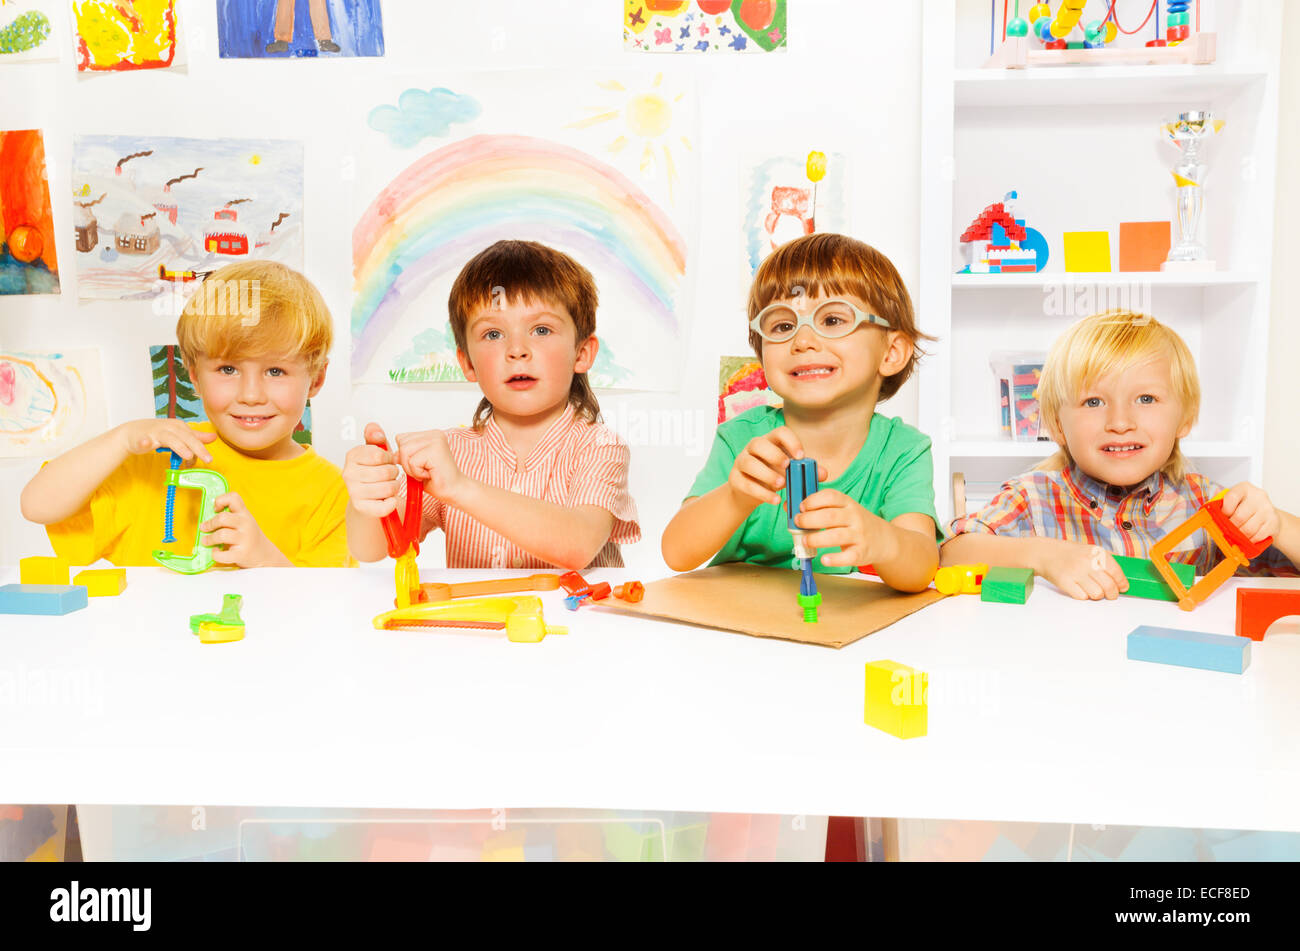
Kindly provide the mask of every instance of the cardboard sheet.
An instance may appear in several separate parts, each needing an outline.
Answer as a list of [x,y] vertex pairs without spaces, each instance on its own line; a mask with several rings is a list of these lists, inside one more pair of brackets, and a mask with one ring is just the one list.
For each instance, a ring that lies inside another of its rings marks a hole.
[[797,600],[800,578],[798,571],[743,564],[730,564],[705,568],[647,584],[643,601],[632,605],[612,598],[601,601],[600,607],[748,634],[839,648],[887,626],[945,597],[933,588],[916,594],[901,594],[874,579],[818,574],[817,583],[822,599],[816,624],[805,623]]

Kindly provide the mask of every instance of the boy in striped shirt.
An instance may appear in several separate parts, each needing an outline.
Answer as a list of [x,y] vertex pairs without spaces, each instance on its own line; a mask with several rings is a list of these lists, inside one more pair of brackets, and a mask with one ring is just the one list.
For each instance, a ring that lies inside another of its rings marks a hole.
[[449,568],[586,568],[624,565],[618,545],[640,540],[636,509],[627,487],[628,446],[599,422],[599,406],[586,377],[599,349],[595,331],[597,291],[590,273],[567,255],[532,241],[499,241],[471,259],[456,278],[448,302],[459,363],[466,377],[484,392],[470,427],[399,435],[396,452],[379,448],[384,433],[374,422],[366,426],[365,444],[348,452],[343,475],[350,498],[347,516],[349,550],[361,561],[381,560],[387,552],[380,518],[396,509],[408,474],[424,482],[425,498],[420,538],[436,527],[444,529]]
[[[1153,318],[1125,311],[1110,311],[1082,319],[1057,340],[1047,358],[1039,388],[1041,419],[1061,449],[1033,471],[1004,483],[1001,492],[981,511],[954,520],[941,553],[942,564],[985,563],[1030,568],[1074,599],[1116,599],[1129,584],[1111,553],[1146,558],[1151,545],[1184,522],[1221,489],[1205,476],[1189,471],[1178,442],[1191,430],[1199,411],[1200,389],[1193,357],[1179,335]],[[1276,508],[1262,489],[1244,481],[1226,491],[1222,511],[1255,543],[1271,536],[1274,543],[1239,573],[1296,575],[1300,557],[1300,518]],[[1204,531],[1197,531],[1169,559],[1193,565],[1201,576],[1224,557]]]

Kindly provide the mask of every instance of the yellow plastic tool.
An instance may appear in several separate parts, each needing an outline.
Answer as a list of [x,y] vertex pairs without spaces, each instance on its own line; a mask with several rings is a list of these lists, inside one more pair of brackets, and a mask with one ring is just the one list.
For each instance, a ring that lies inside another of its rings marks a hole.
[[936,587],[939,592],[947,595],[966,594],[981,594],[983,577],[989,572],[989,564],[968,564],[941,567],[937,570],[934,581]]
[[538,643],[547,635],[567,634],[567,628],[546,624],[543,616],[541,599],[535,596],[474,598],[434,603],[422,603],[396,609],[374,617],[374,628],[386,630],[410,630],[433,627],[472,627],[505,629],[508,639],[514,642]]

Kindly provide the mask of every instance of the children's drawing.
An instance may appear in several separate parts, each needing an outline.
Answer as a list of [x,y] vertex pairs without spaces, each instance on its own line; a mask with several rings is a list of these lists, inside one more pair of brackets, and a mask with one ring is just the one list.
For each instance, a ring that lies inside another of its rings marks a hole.
[[249,258],[274,260],[299,269],[302,265],[302,208],[303,156],[301,143],[263,140],[209,140],[120,136],[84,136],[74,139],[73,196],[80,298],[87,299],[143,299],[169,293],[225,264]]
[[721,424],[754,407],[766,405],[780,408],[783,402],[768,386],[761,362],[752,356],[748,357],[722,356],[720,360],[718,410],[717,422]]
[[217,0],[217,16],[221,58],[315,57],[322,54],[336,56],[384,56],[382,20],[379,0]]
[[57,24],[62,10],[62,0],[0,0],[0,67],[11,62],[29,62],[52,61],[59,59],[58,50]]
[[104,430],[106,423],[105,401],[98,350],[86,350],[63,353],[29,353],[0,351],[0,457],[52,456]]
[[[176,345],[150,346],[150,354],[155,412],[156,418],[172,418],[184,421],[203,421],[207,419],[203,405],[184,366],[179,349]],[[293,434],[293,439],[300,444],[310,446],[312,441],[310,401],[307,401],[304,413]]]
[[24,294],[58,294],[60,290],[55,240],[42,137],[38,130],[0,132],[0,296]]
[[643,52],[692,53],[760,53],[786,49],[786,0],[624,0],[624,50]]
[[181,66],[180,32],[175,0],[73,0],[72,7],[78,70],[84,73],[108,71],[118,72]]
[[765,158],[746,162],[741,176],[745,246],[748,269],[745,275],[746,288],[755,270],[772,251],[789,240],[816,232],[845,232],[849,231],[846,157],[836,153],[830,155],[814,150],[798,154]]
[[[354,382],[461,382],[445,306],[452,281],[467,260],[500,238],[535,240],[566,252],[593,273],[601,297],[596,326],[601,349],[589,377],[594,386],[636,389],[674,389],[684,336],[681,302],[688,258],[683,228],[693,222],[696,181],[694,97],[657,76],[595,82],[581,74],[482,73],[449,86],[396,92],[372,111],[361,176],[370,203],[353,232],[354,289],[352,370]],[[412,157],[417,142],[431,150]]]

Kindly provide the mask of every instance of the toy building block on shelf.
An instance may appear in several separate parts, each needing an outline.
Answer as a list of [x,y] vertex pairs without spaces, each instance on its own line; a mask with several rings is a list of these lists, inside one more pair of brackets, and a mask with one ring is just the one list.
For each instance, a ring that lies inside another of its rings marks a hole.
[[902,739],[926,736],[928,727],[928,674],[889,659],[865,663],[865,690],[864,723]]
[[[1146,559],[1120,555],[1112,555],[1130,584],[1126,596],[1177,602],[1178,597],[1150,559]],[[1183,585],[1190,587],[1195,581],[1194,566],[1180,563],[1170,563],[1170,568]]]
[[1143,625],[1134,629],[1127,637],[1127,659],[1240,674],[1250,665],[1250,642],[1248,638]]
[[961,234],[960,243],[966,264],[956,273],[965,274],[1034,273],[1045,268],[1049,255],[1046,240],[1039,231],[1025,226],[1025,219],[1016,217],[1014,207],[1019,195],[1016,191],[1008,191],[1002,201],[987,206]]
[[122,567],[112,569],[86,569],[78,573],[73,580],[74,584],[87,587],[89,597],[95,597],[118,596],[126,589],[126,570]]
[[[1150,547],[1150,560],[1174,593],[1182,610],[1191,611],[1208,597],[1241,567],[1247,567],[1251,560],[1272,544],[1271,537],[1256,543],[1245,537],[1222,511],[1222,500],[1226,489],[1202,506],[1194,515]],[[1224,556],[1223,560],[1189,588],[1183,584],[1168,560],[1168,554],[1182,541],[1199,529],[1204,529]]]
[[1034,572],[1030,569],[999,567],[991,567],[984,576],[981,586],[980,595],[981,600],[987,602],[1018,604],[1025,604],[1032,592]]
[[85,587],[78,585],[56,585],[10,584],[0,587],[0,614],[12,614],[62,616],[88,606],[88,593]]
[[1269,588],[1237,588],[1235,635],[1257,641],[1262,641],[1270,625],[1280,618],[1300,614],[1300,590]]
[[26,585],[69,585],[70,563],[60,557],[32,556],[19,559],[20,571],[20,583]]
[[983,580],[989,569],[988,564],[975,564],[971,565],[955,565],[940,567],[936,572],[934,583],[937,590],[945,595],[968,594],[980,594]]
[[228,594],[223,597],[222,610],[216,614],[200,614],[191,616],[189,623],[191,632],[199,637],[201,643],[227,643],[242,640],[245,635],[245,624],[240,615],[242,604],[242,596],[237,594]]

